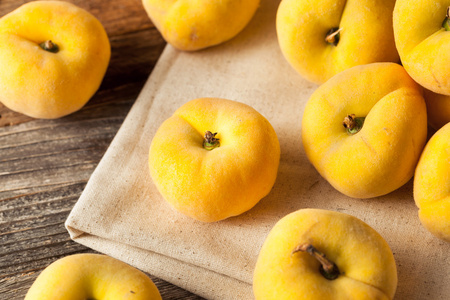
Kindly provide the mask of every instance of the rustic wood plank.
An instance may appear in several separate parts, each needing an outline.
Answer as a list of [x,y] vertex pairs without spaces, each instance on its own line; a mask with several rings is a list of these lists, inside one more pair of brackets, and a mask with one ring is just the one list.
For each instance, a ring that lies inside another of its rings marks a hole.
[[[144,10],[141,0],[116,1],[96,1],[74,0],[66,0],[66,2],[70,2],[88,11],[96,17],[103,25],[109,37],[126,34],[125,33],[154,27]],[[29,0],[2,0],[0,3],[0,17],[12,11],[22,5],[31,1]]]
[[[142,6],[141,0],[115,0],[111,1],[91,0],[69,0],[77,5],[88,10],[102,22],[110,39],[112,54],[110,63],[104,79],[98,91],[80,111],[56,120],[37,120],[12,111],[0,103],[0,299],[22,299],[31,285],[42,270],[52,262],[67,255],[94,251],[71,240],[64,226],[65,221],[84,188],[88,180],[123,121],[156,63],[165,45],[164,40],[148,18]],[[162,280],[148,274],[154,280],[164,299],[201,299],[201,298]],[[0,17],[11,11],[30,0],[0,0]]]

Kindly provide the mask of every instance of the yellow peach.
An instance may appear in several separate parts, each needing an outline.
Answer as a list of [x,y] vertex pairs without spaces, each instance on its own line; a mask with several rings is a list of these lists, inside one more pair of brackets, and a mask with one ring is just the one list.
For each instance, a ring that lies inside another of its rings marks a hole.
[[446,95],[438,94],[426,89],[424,91],[424,98],[426,103],[427,109],[428,122],[431,127],[436,130],[440,129],[441,127],[450,122],[450,96]]
[[375,63],[351,68],[338,74],[319,87],[312,95],[305,107],[302,123],[302,140],[307,157],[321,175],[334,187],[345,195],[356,198],[369,198],[384,195],[397,189],[411,179],[427,137],[427,115],[421,87],[412,80],[401,65],[391,63]]
[[31,300],[54,299],[63,300],[96,299],[160,300],[162,299],[156,286],[150,278],[140,271],[125,263],[111,257],[105,255],[95,254],[75,254],[59,259],[51,264],[40,274],[26,294],[25,300]]
[[437,237],[450,243],[450,122],[436,132],[430,139],[426,145],[421,156],[415,172],[414,181],[414,196],[415,202],[419,209],[419,214],[420,220],[424,227]]
[[152,179],[162,196],[178,211],[195,219],[206,222],[212,222],[238,215],[250,209],[269,193],[276,180],[280,157],[280,148],[276,132],[266,118],[250,106],[236,101],[214,98],[200,98],[188,102],[182,106],[160,126],[152,140],[149,153],[149,166]]
[[450,5],[450,0],[417,0],[413,1],[405,0],[397,0],[395,6],[393,14],[393,26],[396,45],[403,65],[412,78],[421,85],[427,89],[439,94],[450,95],[450,71],[447,70],[450,63],[450,36],[447,31],[450,29],[448,17],[448,8]]
[[82,108],[98,89],[102,81],[110,59],[110,44],[106,33],[100,22],[90,13],[70,3],[61,1],[34,1],[25,4],[0,19],[0,102],[10,109],[37,118],[58,118],[74,112]]
[[318,84],[323,83],[334,75],[353,66],[377,62],[398,62],[399,56],[395,46],[392,23],[392,16],[395,0],[385,0],[381,1],[365,0],[354,1],[338,0],[315,1],[303,0],[282,0],[279,6],[276,18],[276,27],[280,49],[287,60],[298,73],[308,80]]
[[268,235],[259,253],[254,271],[253,282],[253,289],[256,300],[308,300],[333,299],[337,300],[358,299],[393,299],[397,286],[397,271],[394,257],[387,243],[379,233],[358,218],[342,213],[320,209],[301,209],[286,216],[277,222]]
[[233,0],[214,1],[206,0],[180,0],[176,1],[172,0],[142,0],[145,9],[149,17],[167,42],[180,50],[193,51],[220,44],[236,36],[249,23],[259,6],[260,0],[245,0],[247,1]]

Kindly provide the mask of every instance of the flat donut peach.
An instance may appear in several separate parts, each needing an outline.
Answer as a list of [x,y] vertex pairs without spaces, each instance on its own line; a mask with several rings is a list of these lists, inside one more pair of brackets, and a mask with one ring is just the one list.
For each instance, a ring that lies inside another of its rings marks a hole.
[[76,254],[59,259],[52,263],[40,274],[31,287],[24,300],[60,299],[68,300],[85,299],[107,299],[148,300],[160,300],[162,299],[156,286],[149,277],[137,269],[125,263],[111,257],[99,254]]

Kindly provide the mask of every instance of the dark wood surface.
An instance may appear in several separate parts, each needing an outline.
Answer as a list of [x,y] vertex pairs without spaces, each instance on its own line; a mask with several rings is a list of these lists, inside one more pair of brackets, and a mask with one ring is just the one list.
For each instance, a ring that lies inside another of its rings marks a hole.
[[[165,46],[165,42],[146,15],[140,0],[114,0],[110,1],[92,0],[87,1],[71,0],[77,5],[89,11],[101,21],[109,36],[112,49],[111,61],[103,82],[99,90],[83,109],[66,117],[54,120],[38,120],[13,112],[0,104],[0,299],[23,299],[27,291],[40,272],[52,262],[67,255],[94,251],[72,241],[64,226],[67,216],[78,199],[88,180],[119,128],[147,79]],[[163,299],[201,299],[201,298],[148,274],[153,279],[160,291]],[[29,1],[21,0],[0,0],[0,17]]]

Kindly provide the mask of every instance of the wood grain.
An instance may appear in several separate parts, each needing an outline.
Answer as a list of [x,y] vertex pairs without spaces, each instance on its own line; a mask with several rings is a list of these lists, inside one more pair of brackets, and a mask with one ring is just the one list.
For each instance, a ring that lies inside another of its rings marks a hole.
[[[0,299],[23,299],[27,291],[40,272],[52,262],[67,255],[94,251],[72,241],[64,227],[64,223],[70,211],[82,192],[88,180],[116,133],[156,63],[165,45],[164,41],[147,16],[139,0],[88,1],[74,0],[69,1],[88,10],[102,22],[111,41],[112,53],[111,61],[101,87],[83,109],[64,118],[53,120],[37,120],[12,111],[0,103]],[[148,274],[154,280],[164,299],[201,299],[201,298],[173,285]],[[0,17],[29,1],[21,0],[0,0]]]

